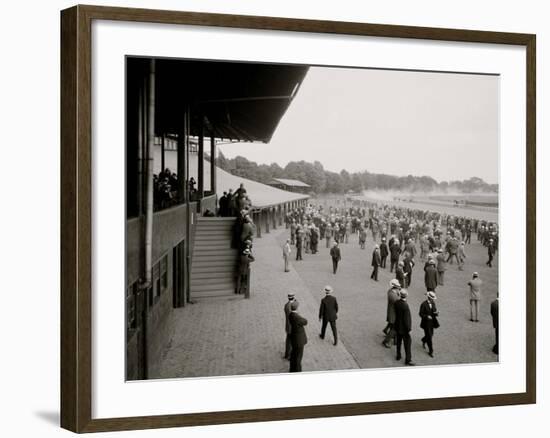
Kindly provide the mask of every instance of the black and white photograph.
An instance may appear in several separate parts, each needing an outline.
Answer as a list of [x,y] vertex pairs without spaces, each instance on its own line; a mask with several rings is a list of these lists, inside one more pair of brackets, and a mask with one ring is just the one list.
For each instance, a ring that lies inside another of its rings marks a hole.
[[462,72],[443,72],[138,57],[126,57],[126,380],[134,380],[354,370],[358,369],[495,363],[499,361],[499,75]]

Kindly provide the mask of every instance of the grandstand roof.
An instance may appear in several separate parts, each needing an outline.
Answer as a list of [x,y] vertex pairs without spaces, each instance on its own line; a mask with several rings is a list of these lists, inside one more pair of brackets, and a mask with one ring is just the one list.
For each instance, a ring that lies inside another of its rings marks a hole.
[[[303,194],[290,192],[283,190],[238,176],[232,174],[218,167],[217,172],[216,191],[218,196],[222,196],[223,192],[231,189],[234,191],[239,188],[239,184],[243,183],[248,195],[252,202],[253,207],[258,208],[273,206],[284,203],[309,198],[309,196]],[[190,176],[197,178],[197,155],[190,155]],[[205,161],[204,170],[205,181],[210,181],[210,163]]]
[[301,181],[293,179],[275,178],[273,178],[273,182],[283,184],[290,187],[300,187],[307,188],[311,187],[311,186]]

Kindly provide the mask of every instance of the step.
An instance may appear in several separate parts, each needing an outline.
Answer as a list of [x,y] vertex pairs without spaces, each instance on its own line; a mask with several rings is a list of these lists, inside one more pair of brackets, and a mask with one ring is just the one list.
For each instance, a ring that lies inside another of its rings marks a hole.
[[232,277],[227,278],[223,278],[197,279],[193,277],[191,281],[191,289],[193,290],[197,288],[199,289],[203,289],[207,287],[217,288],[221,289],[229,287],[234,287],[237,281]]
[[199,255],[210,255],[221,254],[228,255],[230,254],[237,257],[238,251],[230,247],[216,246],[195,246],[193,256]]
[[211,266],[207,264],[200,265],[192,265],[191,275],[197,275],[219,273],[217,274],[228,273],[235,273],[237,269],[237,264],[231,265],[233,264],[226,264],[215,266]]
[[197,227],[212,227],[229,228],[233,227],[233,225],[237,222],[235,221],[198,221],[197,223]]
[[235,294],[233,288],[227,289],[212,291],[205,291],[199,292],[191,291],[191,300],[203,298],[222,297],[241,297],[242,295]]
[[212,253],[200,254],[193,253],[193,262],[204,261],[208,262],[209,261],[220,261],[222,260],[235,261],[236,263],[237,259],[236,254],[233,252],[229,253],[213,254]]
[[224,228],[216,228],[200,227],[202,228],[197,228],[196,233],[197,235],[206,234],[217,234],[215,235],[224,234],[232,234],[232,231]]
[[233,263],[227,260],[207,261],[202,260],[200,261],[193,261],[192,266],[192,272],[203,272],[207,271],[214,272],[220,272],[223,270],[227,271],[232,270],[236,270],[238,265],[237,262]]
[[231,295],[226,294],[222,295],[206,296],[199,295],[201,296],[193,296],[191,297],[191,301],[195,301],[198,305],[203,300],[208,300],[208,302],[219,300],[217,301],[222,301],[220,300],[228,301],[241,300],[245,299],[243,294],[236,294],[232,292]]
[[216,278],[219,279],[224,279],[228,281],[233,280],[236,276],[236,271],[232,270],[220,271],[216,271],[206,272],[208,271],[198,272],[191,272],[191,281],[198,280],[204,280]]
[[198,222],[225,222],[234,222],[236,219],[236,217],[206,217],[202,216],[198,218]]
[[195,241],[214,241],[231,242],[233,236],[229,235],[221,235],[207,234],[203,234],[201,235],[195,235]]
[[191,292],[201,292],[221,290],[233,290],[236,286],[236,282],[227,282],[222,284],[218,283],[214,283],[196,284],[191,286]]
[[236,253],[239,252],[235,249],[233,247],[232,249],[230,244],[226,242],[220,242],[209,241],[205,242],[195,242],[195,250],[200,249],[205,249],[210,250],[214,249],[231,250],[235,251]]

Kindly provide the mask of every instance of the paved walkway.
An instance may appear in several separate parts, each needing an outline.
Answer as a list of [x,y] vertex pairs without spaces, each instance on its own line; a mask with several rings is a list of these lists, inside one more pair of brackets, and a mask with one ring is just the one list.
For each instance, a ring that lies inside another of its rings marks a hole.
[[251,283],[252,296],[248,300],[241,297],[206,300],[176,310],[175,331],[164,354],[158,378],[166,378],[274,373],[288,372],[289,362],[283,359],[285,337],[283,308],[289,291],[295,292],[300,305],[300,312],[309,322],[306,328],[308,339],[302,363],[303,371],[338,370],[360,368],[342,340],[336,347],[332,343],[332,334],[329,327],[324,341],[319,338],[320,326],[318,318],[319,301],[325,294],[320,290],[310,290],[292,266],[290,272],[283,273],[282,251],[277,241],[287,231],[279,229],[254,240],[255,259]]

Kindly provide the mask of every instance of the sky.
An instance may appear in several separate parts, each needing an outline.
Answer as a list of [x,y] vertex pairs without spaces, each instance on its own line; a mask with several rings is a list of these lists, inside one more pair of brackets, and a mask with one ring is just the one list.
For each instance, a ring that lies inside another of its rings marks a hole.
[[498,183],[499,77],[483,75],[379,70],[322,67],[311,67],[289,108],[281,120],[270,143],[220,145],[220,149],[227,158],[242,155],[255,162],[268,164],[275,162],[283,167],[290,161],[320,161],[327,170],[338,172],[344,169],[350,172],[365,171],[398,175],[430,176],[439,181],[462,180],[477,176],[489,183]]

